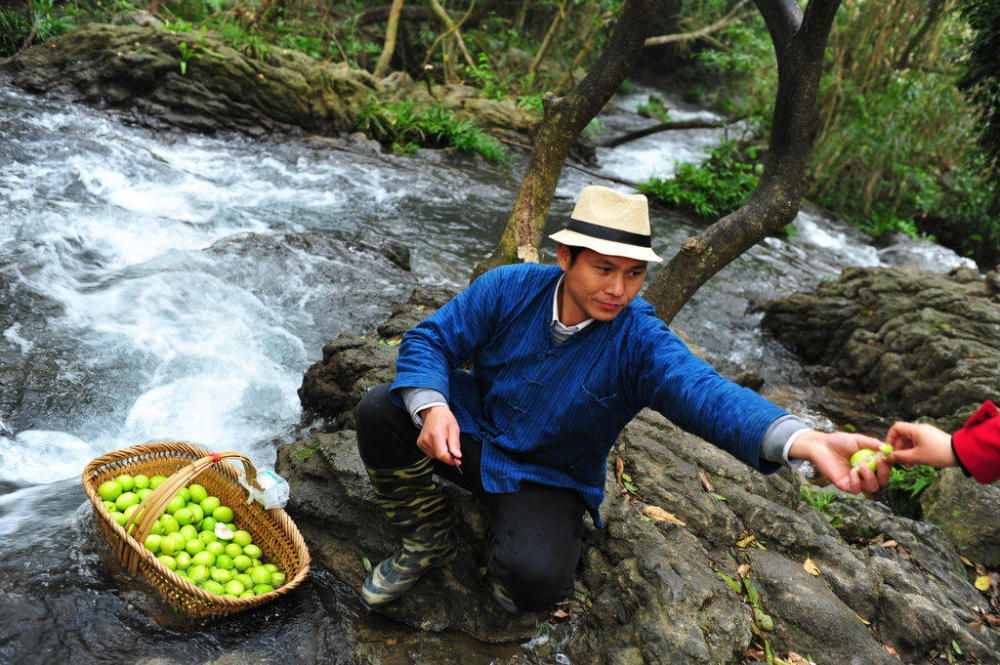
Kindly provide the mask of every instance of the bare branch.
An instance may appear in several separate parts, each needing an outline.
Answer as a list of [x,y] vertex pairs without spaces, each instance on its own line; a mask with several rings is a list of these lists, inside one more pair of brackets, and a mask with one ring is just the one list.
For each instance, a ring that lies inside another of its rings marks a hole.
[[734,23],[749,17],[752,14],[744,14],[736,15],[739,10],[750,0],[742,0],[725,16],[713,23],[692,32],[663,35],[648,38],[644,43],[644,47],[655,46],[670,43],[699,39],[725,28]]
[[748,114],[743,114],[718,121],[697,120],[664,122],[642,129],[633,131],[601,143],[601,147],[613,148],[628,142],[654,134],[665,131],[692,129],[703,129],[718,128],[741,121],[747,118]]

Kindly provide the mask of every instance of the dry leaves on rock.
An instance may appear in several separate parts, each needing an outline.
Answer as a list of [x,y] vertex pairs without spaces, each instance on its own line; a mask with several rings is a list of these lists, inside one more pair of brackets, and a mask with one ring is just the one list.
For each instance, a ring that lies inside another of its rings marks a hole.
[[810,574],[818,577],[821,573],[818,567],[811,559],[808,556],[803,564],[803,568]]
[[655,521],[660,522],[664,521],[674,523],[683,526],[687,524],[669,512],[655,505],[646,505],[643,509],[643,514],[651,518]]

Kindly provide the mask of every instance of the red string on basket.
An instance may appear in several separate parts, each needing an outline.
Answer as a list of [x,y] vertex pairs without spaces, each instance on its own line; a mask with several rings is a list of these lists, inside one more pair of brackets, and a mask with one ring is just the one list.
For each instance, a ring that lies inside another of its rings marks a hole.
[[219,463],[222,459],[220,455],[216,453],[210,453],[209,456],[212,460],[214,464]]

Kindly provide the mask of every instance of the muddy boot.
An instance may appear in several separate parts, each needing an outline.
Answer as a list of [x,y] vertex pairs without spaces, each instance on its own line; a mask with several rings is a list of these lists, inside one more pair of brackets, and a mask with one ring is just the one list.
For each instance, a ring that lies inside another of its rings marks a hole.
[[421,575],[432,568],[443,566],[453,559],[456,550],[450,527],[451,509],[441,489],[432,479],[433,463],[430,458],[425,458],[411,466],[394,469],[367,469],[375,493],[390,522],[399,529],[403,537],[401,551],[377,565],[365,580],[361,592],[362,598],[369,607],[377,607],[393,601],[414,585]]

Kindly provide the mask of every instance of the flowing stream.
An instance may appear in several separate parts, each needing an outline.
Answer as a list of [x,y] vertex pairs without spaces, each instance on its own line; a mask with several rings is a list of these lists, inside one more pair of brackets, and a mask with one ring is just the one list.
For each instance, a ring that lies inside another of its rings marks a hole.
[[[343,637],[382,624],[365,613],[353,592],[318,570],[294,594],[263,607],[194,631],[160,627],[149,621],[98,554],[80,474],[89,460],[111,450],[149,441],[182,440],[247,454],[259,468],[272,468],[277,447],[301,435],[297,387],[324,343],[342,333],[371,331],[417,284],[462,286],[477,261],[494,248],[525,168],[523,154],[501,167],[473,159],[406,158],[346,149],[349,144],[293,139],[262,141],[239,136],[205,137],[125,126],[105,112],[28,95],[0,83],[0,663],[135,663],[158,657],[199,664],[229,654],[238,662],[327,663],[354,662]],[[806,209],[795,222],[797,234],[786,239],[770,238],[721,272],[685,307],[675,322],[723,368],[751,367],[771,384],[811,390],[795,359],[758,331],[752,307],[835,275],[842,267],[904,261],[944,272],[963,260],[934,244],[905,241],[877,251],[851,226]],[[717,142],[718,129],[657,134],[598,154],[604,173],[633,181],[669,173],[675,161],[697,161]],[[695,221],[653,207],[654,249],[667,259],[699,226]],[[633,113],[653,90],[641,87],[618,97],[603,117],[605,136],[653,123]],[[567,217],[580,187],[607,181],[567,167],[552,207],[553,230]],[[388,239],[404,243],[413,252],[411,273],[369,248]],[[712,115],[666,98],[674,119]],[[825,424],[803,401],[783,405]],[[548,244],[542,260],[553,260]]]

